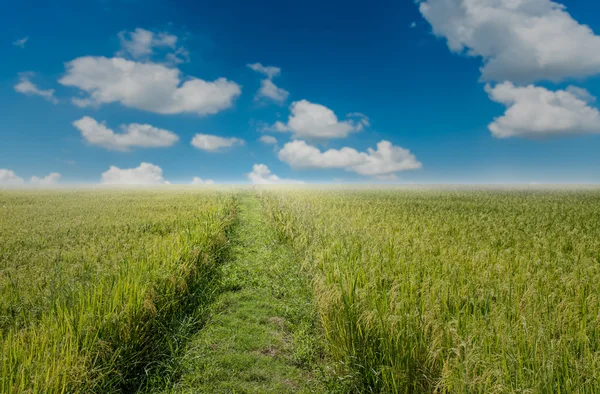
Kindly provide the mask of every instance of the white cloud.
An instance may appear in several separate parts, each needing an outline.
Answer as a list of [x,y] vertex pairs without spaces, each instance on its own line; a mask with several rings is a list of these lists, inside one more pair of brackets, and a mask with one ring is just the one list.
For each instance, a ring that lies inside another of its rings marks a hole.
[[29,39],[29,37],[28,36],[24,37],[25,38],[15,40],[13,43],[14,46],[17,46],[24,49],[25,47],[25,45]]
[[410,151],[393,145],[386,140],[378,142],[376,150],[369,148],[366,153],[347,147],[339,149],[332,149],[322,152],[316,147],[309,145],[304,141],[296,140],[284,145],[278,155],[279,159],[294,168],[338,168],[343,169],[367,176],[380,176],[393,174],[400,171],[418,169],[423,166]]
[[160,167],[150,163],[142,162],[137,168],[122,169],[112,165],[106,172],[102,173],[102,184],[125,185],[136,185],[159,184],[169,184],[169,182],[164,180],[162,170]]
[[271,66],[264,66],[260,63],[255,63],[253,64],[247,64],[248,67],[254,71],[260,73],[264,75],[269,79],[271,79],[279,75],[280,75],[281,69],[277,67]]
[[174,52],[166,54],[166,63],[168,64],[175,65],[189,62],[189,53],[186,48],[181,47],[177,47]]
[[277,87],[272,81],[268,79],[261,80],[261,86],[257,94],[256,98],[262,98],[262,97],[270,99],[278,103],[282,103],[286,101],[290,93],[284,89]]
[[160,64],[135,62],[121,58],[113,58],[85,56],[66,63],[66,74],[58,81],[64,85],[78,88],[87,93],[86,97],[72,100],[75,104],[82,107],[93,106],[117,102],[125,106],[162,114],[193,113],[199,115],[214,114],[231,107],[234,101],[241,93],[241,87],[234,82],[221,78],[211,82],[192,77],[183,78],[179,69],[166,67]]
[[204,180],[198,177],[193,177],[191,184],[195,185],[199,185],[203,184],[207,185],[211,185],[215,183],[213,180],[207,179],[209,180]]
[[24,179],[18,176],[14,173],[14,171],[6,169],[1,169],[0,167],[0,186],[11,186],[20,185],[24,183]]
[[295,140],[285,144],[278,154],[279,159],[288,164],[294,168],[348,168],[363,163],[365,160],[364,155],[352,148],[344,147],[338,150],[333,148],[322,153],[316,146],[308,145],[305,141],[299,140]]
[[53,185],[59,182],[62,177],[61,173],[54,172],[42,178],[35,176],[31,177],[30,182],[30,183],[38,185]]
[[144,29],[138,28],[131,32],[127,32],[123,31],[118,34],[121,44],[122,49],[117,54],[120,56],[129,55],[135,58],[140,58],[149,56],[152,52],[154,33]]
[[215,135],[203,134],[196,134],[191,141],[191,145],[197,148],[202,150],[214,152],[223,149],[229,148],[235,145],[244,145],[245,141],[241,139],[233,137],[228,138],[220,137]]
[[47,100],[54,104],[58,104],[58,100],[54,95],[55,90],[51,89],[44,90],[38,88],[30,79],[36,74],[32,72],[20,72],[19,75],[19,81],[14,87],[15,91],[27,95],[33,95],[42,97]]
[[262,98],[267,98],[281,104],[286,101],[290,93],[284,89],[280,88],[273,83],[272,79],[281,74],[281,69],[273,66],[264,66],[259,63],[257,63],[246,65],[251,69],[266,76],[266,79],[261,80],[261,86],[255,97],[256,101]]
[[173,52],[166,54],[167,63],[176,64],[184,63],[189,61],[189,53],[185,48],[177,46],[178,37],[172,34],[165,32],[156,33],[141,28],[137,28],[132,32],[123,31],[118,34],[121,45],[121,50],[117,52],[117,56],[124,57],[129,57],[135,59],[148,60],[154,53],[154,48],[163,49],[171,49]]
[[417,23],[413,21],[410,25],[409,27],[411,28],[415,28],[417,25]]
[[265,144],[268,145],[277,145],[277,140],[275,137],[267,135],[264,135],[260,137],[260,141]]
[[388,174],[392,174],[401,171],[418,169],[422,168],[422,163],[418,161],[414,155],[407,149],[392,145],[389,141],[382,140],[377,145],[377,150],[368,148],[364,163],[352,167],[353,171],[361,175],[374,176],[380,176]]
[[531,85],[523,87],[518,87],[508,81],[497,86],[486,85],[485,89],[491,99],[508,107],[503,116],[496,118],[488,127],[494,136],[499,138],[516,137],[538,137],[592,133],[600,133],[600,112],[595,108],[588,106],[589,97],[585,100],[581,98],[582,91],[576,90],[577,94],[572,93],[575,89],[551,91],[545,88]]
[[275,175],[271,171],[266,165],[262,164],[255,164],[251,172],[247,174],[248,179],[254,184],[301,184],[305,182],[297,180],[289,179],[282,179]]
[[[25,184],[25,180],[22,178],[16,175],[14,171],[5,169],[0,169],[0,186],[17,186]],[[61,173],[53,172],[42,178],[36,176],[32,176],[29,181],[30,184],[44,186],[53,185],[58,183],[62,177]]]
[[595,35],[589,26],[580,24],[572,18],[563,5],[547,0],[427,0],[421,2],[419,6],[421,13],[432,26],[435,35],[446,38],[449,49],[453,51],[483,58],[482,79],[487,81],[527,83],[539,80],[559,81],[569,77],[580,78],[594,75],[600,72],[600,36]]
[[157,128],[147,124],[138,124],[134,123],[126,125],[121,125],[122,133],[116,133],[110,129],[103,123],[99,123],[91,117],[86,116],[72,123],[80,131],[82,136],[88,143],[106,148],[110,150],[127,151],[134,147],[150,148],[163,147],[168,147],[173,145],[180,139],[177,135],[167,130]]
[[596,97],[595,97],[588,91],[586,89],[570,85],[565,90],[580,99],[584,101],[589,103],[593,103],[596,102]]
[[[306,100],[301,100],[291,104],[290,109],[291,113],[286,124],[278,120],[273,126],[266,128],[267,131],[286,132],[292,132],[295,138],[314,139],[324,139],[343,138],[347,137],[349,133],[362,131],[368,124],[368,118],[362,117],[358,120],[348,119],[341,122],[332,110],[322,105],[313,103]],[[354,117],[357,113],[352,114]]]
[[357,121],[361,124],[366,127],[370,126],[370,120],[367,116],[362,113],[358,112],[347,113],[346,117],[351,118],[357,118]]

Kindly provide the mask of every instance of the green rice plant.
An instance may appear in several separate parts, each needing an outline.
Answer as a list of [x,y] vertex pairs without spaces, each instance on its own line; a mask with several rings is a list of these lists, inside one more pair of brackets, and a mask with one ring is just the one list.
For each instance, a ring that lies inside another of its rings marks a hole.
[[231,192],[180,190],[170,191],[142,190],[81,190],[77,191],[0,191],[0,392],[12,393],[115,392],[136,390],[160,365],[160,360],[173,354],[180,338],[176,334],[181,320],[210,297],[216,267],[226,255],[228,242],[227,233],[235,220],[236,200]]
[[297,257],[312,276],[320,315],[332,355],[340,364],[340,378],[352,380],[351,390],[359,392],[534,393],[594,393],[600,391],[600,193],[593,189],[546,190],[542,189],[418,189],[356,190],[339,188],[334,190],[265,190],[260,193],[266,209],[281,235],[295,247]]

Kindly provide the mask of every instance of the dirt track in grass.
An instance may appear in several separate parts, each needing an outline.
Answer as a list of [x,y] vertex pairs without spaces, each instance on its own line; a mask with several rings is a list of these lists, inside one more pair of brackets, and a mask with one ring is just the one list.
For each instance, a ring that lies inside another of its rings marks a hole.
[[180,360],[180,375],[175,383],[168,388],[166,392],[189,393],[193,392],[220,393],[300,393],[329,391],[323,386],[324,377],[320,370],[319,362],[322,356],[322,342],[316,324],[316,314],[310,289],[293,258],[291,249],[279,240],[275,231],[264,216],[260,201],[250,193],[241,197],[238,222],[231,236],[232,247],[230,261],[223,266],[221,294],[212,308],[212,316],[205,327],[192,338],[187,350]]

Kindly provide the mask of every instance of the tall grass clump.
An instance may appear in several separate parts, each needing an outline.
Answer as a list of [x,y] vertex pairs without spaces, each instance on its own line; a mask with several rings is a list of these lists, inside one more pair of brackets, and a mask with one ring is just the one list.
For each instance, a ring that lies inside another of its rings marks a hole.
[[161,359],[170,355],[176,345],[178,325],[192,309],[209,296],[215,268],[227,250],[227,233],[235,218],[236,202],[232,193],[212,191],[86,191],[2,191],[0,197],[0,390],[5,393],[128,392],[136,390],[158,368]]
[[600,204],[600,190],[407,189],[365,190],[338,189],[303,191],[285,190],[260,192],[267,210],[282,236],[294,246],[298,257],[312,274],[318,307],[332,356],[343,366],[340,377],[350,377],[351,391],[406,393],[436,392],[445,393],[600,393]]

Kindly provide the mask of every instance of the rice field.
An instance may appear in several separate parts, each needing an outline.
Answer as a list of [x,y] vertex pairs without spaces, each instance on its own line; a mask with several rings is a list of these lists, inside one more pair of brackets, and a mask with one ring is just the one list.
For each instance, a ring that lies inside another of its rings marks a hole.
[[319,314],[331,353],[340,365],[340,376],[349,381],[349,392],[422,393],[600,393],[600,192],[596,190],[452,190],[314,190],[264,191],[261,196],[281,235],[293,245],[299,260],[312,277]]
[[80,190],[76,191],[0,191],[0,392],[8,393],[117,392],[139,387],[144,376],[151,374],[158,361],[173,352],[184,315],[203,302],[203,290],[210,285],[212,267],[223,257],[227,242],[226,234],[234,219],[236,206],[232,193],[189,191]]
[[244,189],[0,190],[0,393],[208,392],[267,392],[429,393],[600,393],[600,189],[406,188],[267,188]]

